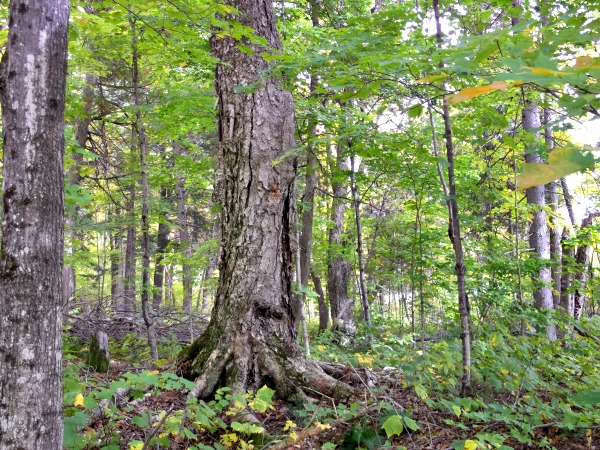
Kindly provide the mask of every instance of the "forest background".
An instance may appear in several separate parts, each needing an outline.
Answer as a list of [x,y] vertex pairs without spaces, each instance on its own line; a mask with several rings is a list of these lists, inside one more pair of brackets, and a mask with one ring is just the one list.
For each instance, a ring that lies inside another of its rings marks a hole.
[[[283,50],[259,53],[269,64],[257,82],[236,86],[236,93],[253,94],[267,77],[279,78],[294,98],[296,145],[271,163],[272,167],[294,160],[296,204],[291,209],[298,344],[308,356],[327,362],[368,393],[337,405],[328,397],[279,415],[284,408],[268,387],[240,398],[225,388],[205,402],[185,399],[184,391],[195,386],[174,374],[177,356],[206,329],[217,290],[221,209],[217,202],[221,161],[216,159],[218,106],[214,88],[216,60],[209,39],[233,38],[240,53],[254,57],[265,38],[243,23],[235,6],[201,0],[71,1],[66,109],[64,319],[65,395],[65,446],[71,448],[290,448],[295,445],[317,448],[587,448],[597,445],[600,397],[598,295],[598,183],[594,168],[598,107],[600,13],[594,1],[532,3],[517,1],[350,2],[311,1],[273,3]],[[113,362],[106,368],[90,358],[91,344],[107,337]],[[249,410],[260,423],[239,419]],[[179,392],[178,401],[165,402],[169,392]],[[1,19],[8,20],[8,7],[0,4]],[[585,127],[593,137],[580,138]]]

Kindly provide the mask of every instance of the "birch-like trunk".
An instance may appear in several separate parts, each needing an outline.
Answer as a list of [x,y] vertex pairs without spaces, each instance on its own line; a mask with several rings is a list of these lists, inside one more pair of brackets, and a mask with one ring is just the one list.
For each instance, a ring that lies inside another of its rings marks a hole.
[[21,0],[10,2],[9,33],[1,65],[0,98],[2,106],[3,150],[3,214],[0,259],[0,446],[1,450],[33,449],[62,450],[63,430],[62,374],[62,276],[63,254],[63,182],[65,79],[67,64],[67,35],[69,4],[68,0]]
[[[550,264],[550,243],[548,235],[548,227],[546,222],[545,199],[545,186],[541,185],[526,189],[527,204],[531,207],[533,216],[529,231],[529,243],[537,261],[538,267],[533,277],[534,289],[533,295],[534,299],[534,306],[539,309],[553,310],[552,282]],[[522,110],[523,128],[539,139],[541,125],[538,105],[531,102]],[[542,157],[538,152],[526,151],[525,158],[525,163],[543,163]],[[554,324],[548,323],[547,335],[550,340],[556,339],[556,330]]]

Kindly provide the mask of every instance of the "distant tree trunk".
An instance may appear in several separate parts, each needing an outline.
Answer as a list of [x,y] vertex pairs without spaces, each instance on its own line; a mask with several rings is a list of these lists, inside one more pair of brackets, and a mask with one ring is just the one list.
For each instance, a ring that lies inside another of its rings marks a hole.
[[590,214],[582,220],[580,232],[577,237],[580,242],[575,255],[575,273],[573,278],[574,290],[574,310],[573,315],[575,319],[580,319],[585,305],[586,299],[585,293],[588,279],[592,250],[588,228],[592,225],[593,221],[599,214]]
[[311,267],[311,277],[317,296],[318,303],[319,309],[319,331],[324,331],[327,329],[329,322],[329,310],[326,303],[323,289],[322,284],[318,275],[314,267]]
[[[214,35],[210,40],[213,53],[219,60],[216,73],[216,90],[219,101],[219,143],[216,160],[220,172],[221,236],[222,252],[217,293],[210,323],[202,336],[180,356],[183,375],[196,380],[196,387],[190,395],[204,397],[211,395],[222,380],[237,393],[245,393],[247,389],[257,389],[266,383],[283,399],[302,399],[314,389],[334,397],[349,394],[350,388],[327,375],[320,366],[304,357],[296,344],[292,303],[292,223],[294,199],[295,158],[280,158],[294,146],[294,114],[291,94],[283,90],[279,80],[267,76],[269,65],[260,54],[268,49],[244,40],[244,44],[254,49],[251,54],[239,51],[237,43],[232,37]],[[255,30],[256,34],[266,39],[270,48],[280,50],[281,44],[276,28],[272,4],[270,0],[232,0],[229,4],[240,12],[234,18]],[[240,86],[253,86],[250,92],[238,90]]]
[[[163,298],[163,294],[164,274],[165,270],[163,262],[165,252],[170,242],[169,237],[170,228],[167,222],[167,214],[163,213],[159,222],[156,245],[155,258],[155,265],[153,279],[154,290],[153,293],[153,307],[156,312],[160,310]],[[164,201],[169,198],[169,194],[167,188],[161,188],[161,197]]]
[[362,320],[369,325],[371,321],[367,288],[366,281],[365,268],[363,252],[363,245],[362,226],[360,210],[360,200],[356,183],[355,162],[355,157],[351,156],[351,189],[353,197],[353,203],[357,237],[357,249],[359,272],[359,287],[361,302]]
[[69,4],[68,0],[21,0],[10,2],[9,31],[0,68],[0,100],[2,108],[3,152],[3,214],[0,259],[0,446],[1,450],[33,449],[62,450],[63,434],[62,367],[62,283],[63,249],[63,182],[65,80],[67,65],[67,35]]
[[136,288],[135,277],[135,251],[136,229],[133,223],[135,221],[134,210],[136,190],[134,184],[129,185],[129,196],[126,203],[126,211],[128,223],[126,229],[125,255],[123,271],[123,281],[124,285],[123,292],[123,309],[120,313],[127,317],[132,317],[135,309]]
[[[121,271],[120,256],[122,246],[121,227],[116,225],[111,232],[109,237],[110,249],[110,257],[111,291],[112,308],[116,311],[121,311],[123,308],[122,301],[123,303],[123,283]],[[113,214],[113,209],[109,207],[107,215],[107,219],[109,223],[119,223],[120,209],[115,207],[115,211]]]
[[[552,285],[553,305],[556,309],[560,304],[561,277],[560,272],[561,250],[560,242],[561,240],[561,233],[557,223],[558,215],[558,181],[553,181],[545,186],[546,203],[551,213],[550,220],[550,258],[552,262],[551,273]],[[543,108],[544,139],[550,151],[554,148],[554,142],[552,128],[550,127],[551,117],[551,113],[549,108]]]
[[[548,229],[546,221],[545,202],[545,185],[526,188],[527,203],[533,208],[533,217],[529,232],[529,244],[535,254],[539,268],[533,277],[534,285],[534,306],[539,309],[553,310],[553,304],[551,271],[549,266],[550,258],[550,243],[548,237]],[[538,138],[540,137],[539,130],[541,126],[538,105],[530,102],[528,106],[523,109],[523,128]],[[528,163],[543,163],[542,156],[538,153],[526,152],[524,160]],[[556,339],[556,330],[554,325],[550,323],[547,330],[547,335],[550,340]]]
[[[305,180],[305,189],[301,204],[302,204],[302,230],[299,241],[300,253],[300,271],[301,277],[300,284],[305,287],[308,286],[309,275],[310,277],[313,234],[314,202],[317,176],[316,157],[314,150],[314,144],[309,144],[307,155],[307,160]],[[316,137],[316,122],[310,126],[309,139]],[[296,318],[300,316],[300,310],[295,313]],[[315,82],[311,80],[311,87]],[[298,306],[302,307],[303,302]]]
[[560,301],[560,305],[570,317],[574,317],[574,306],[573,295],[571,289],[571,281],[573,276],[572,272],[574,264],[575,254],[575,245],[569,240],[570,236],[567,227],[563,231],[561,241],[562,252],[561,265],[561,286],[560,290],[561,294]]
[[186,314],[191,314],[192,298],[192,281],[190,264],[191,248],[189,236],[186,202],[187,197],[183,180],[180,180],[177,187],[178,220],[179,230],[179,238],[180,250],[182,254],[182,271],[183,293],[183,308]]
[[141,179],[142,189],[141,222],[142,272],[141,299],[142,316],[146,327],[148,343],[153,361],[158,360],[158,356],[156,335],[150,305],[150,261],[149,238],[149,192],[147,166],[147,146],[146,137],[141,108],[142,104],[140,92],[139,65],[138,45],[137,44],[138,37],[135,19],[130,19],[132,35],[132,62],[133,102],[136,107],[136,119],[135,126],[140,158]]
[[344,249],[347,245],[343,234],[344,214],[346,206],[345,202],[346,188],[342,182],[336,180],[335,170],[344,171],[348,169],[347,163],[341,154],[341,150],[338,146],[336,161],[330,165],[333,172],[331,218],[331,227],[329,231],[328,252],[327,293],[331,311],[332,327],[334,331],[339,331],[351,335],[355,333],[356,328],[354,318],[354,300],[348,293],[348,285],[351,274],[351,266],[344,254]]

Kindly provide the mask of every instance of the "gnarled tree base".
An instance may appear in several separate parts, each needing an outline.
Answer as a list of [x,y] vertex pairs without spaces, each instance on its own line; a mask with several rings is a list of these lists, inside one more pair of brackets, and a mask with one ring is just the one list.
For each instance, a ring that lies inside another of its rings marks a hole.
[[338,400],[344,400],[357,391],[349,385],[335,378],[326,372],[339,376],[344,373],[338,367],[335,371],[327,370],[330,365],[322,365],[305,357],[292,342],[285,344],[272,335],[248,336],[242,332],[228,335],[219,333],[219,328],[213,323],[199,339],[181,353],[179,360],[179,369],[183,377],[195,381],[196,387],[189,395],[201,398],[210,397],[220,386],[229,386],[235,392],[244,394],[247,390],[256,390],[265,385],[275,390],[278,397],[288,401],[303,401],[323,395]]

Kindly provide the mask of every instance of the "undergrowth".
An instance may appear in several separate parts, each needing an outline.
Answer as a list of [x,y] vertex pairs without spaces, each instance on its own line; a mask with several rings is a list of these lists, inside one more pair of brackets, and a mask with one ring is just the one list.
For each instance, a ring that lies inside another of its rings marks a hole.
[[[367,370],[375,374],[377,382],[361,386],[362,394],[344,404],[336,404],[324,397],[318,402],[299,405],[286,405],[276,400],[276,394],[266,386],[256,392],[237,395],[222,387],[211,401],[187,399],[186,394],[195,384],[168,371],[131,369],[121,373],[115,370],[107,375],[91,373],[81,364],[78,355],[86,349],[73,342],[65,343],[69,363],[65,371],[65,448],[76,450],[96,448],[141,450],[148,448],[231,449],[287,448],[297,444],[299,448],[343,449],[420,448],[424,440],[444,442],[445,448],[461,449],[574,448],[591,448],[600,423],[600,369],[597,364],[600,329],[598,319],[576,324],[587,337],[573,331],[574,324],[560,317],[563,339],[552,342],[546,340],[543,333],[529,332],[524,337],[519,330],[543,328],[533,315],[515,332],[515,320],[497,320],[478,329],[473,341],[472,387],[469,397],[459,395],[461,368],[460,341],[451,335],[436,341],[416,344],[410,335],[398,336],[392,323],[368,330],[370,345],[366,346],[359,335],[353,346],[341,345],[335,335],[328,333],[313,336],[310,349],[315,359],[344,364],[362,373]],[[143,358],[145,350],[137,337],[129,336],[126,347],[129,353],[114,352],[131,365],[133,349]],[[177,348],[176,343],[166,343],[163,348],[165,354]]]

